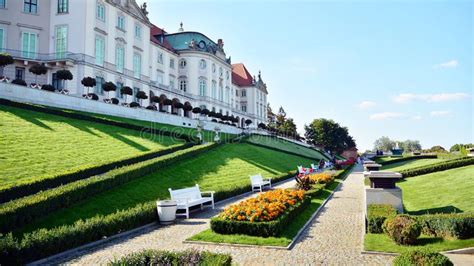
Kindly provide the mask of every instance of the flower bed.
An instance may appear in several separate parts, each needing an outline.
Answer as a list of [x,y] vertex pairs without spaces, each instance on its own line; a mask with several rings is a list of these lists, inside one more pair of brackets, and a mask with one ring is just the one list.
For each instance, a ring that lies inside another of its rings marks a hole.
[[336,173],[335,171],[326,171],[324,172],[307,175],[310,180],[312,184],[318,184],[316,183],[325,184],[331,183],[334,180]]
[[288,190],[277,189],[279,190],[270,191],[260,194],[258,197],[249,199],[228,207],[220,214],[211,220],[211,229],[215,232],[223,234],[242,234],[267,237],[278,235],[281,231],[295,215],[299,213],[309,202],[308,198],[303,190]]

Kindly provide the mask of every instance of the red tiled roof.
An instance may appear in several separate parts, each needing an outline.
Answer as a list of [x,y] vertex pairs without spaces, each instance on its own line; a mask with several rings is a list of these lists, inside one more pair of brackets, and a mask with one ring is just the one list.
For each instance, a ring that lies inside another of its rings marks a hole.
[[238,63],[236,64],[232,64],[232,83],[242,87],[245,86],[252,86],[253,84],[253,78],[243,63]]
[[156,38],[155,36],[165,34],[167,33],[162,29],[153,24],[150,30],[150,40],[154,43],[163,47],[173,52],[175,52],[173,48],[169,42],[165,39],[161,43],[160,41],[157,36]]

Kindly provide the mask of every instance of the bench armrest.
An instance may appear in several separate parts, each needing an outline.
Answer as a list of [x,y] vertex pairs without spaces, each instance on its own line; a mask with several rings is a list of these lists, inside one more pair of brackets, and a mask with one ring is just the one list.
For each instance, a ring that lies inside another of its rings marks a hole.
[[203,191],[202,190],[201,195],[204,194],[210,194],[212,198],[213,196],[215,192],[216,191]]

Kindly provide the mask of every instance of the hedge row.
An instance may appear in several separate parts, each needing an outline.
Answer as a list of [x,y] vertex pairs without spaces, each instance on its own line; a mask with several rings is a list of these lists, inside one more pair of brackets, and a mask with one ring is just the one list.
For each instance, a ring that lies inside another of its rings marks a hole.
[[436,252],[434,252],[428,249],[417,249],[413,250],[409,250],[402,253],[393,260],[393,265],[396,266],[424,265],[437,266],[451,266],[454,264],[446,256]]
[[385,204],[370,204],[367,208],[367,229],[369,233],[383,233],[383,231],[382,226],[386,219],[394,217],[397,215],[397,211],[393,206]]
[[413,156],[403,157],[392,160],[386,161],[382,161],[375,159],[376,162],[382,165],[388,165],[401,162],[413,160],[420,159],[436,159],[437,157],[437,155],[416,155],[418,156]]
[[102,174],[116,168],[141,162],[142,161],[147,160],[165,155],[171,154],[177,151],[191,147],[195,144],[189,142],[188,143],[159,151],[148,152],[125,159],[117,161],[99,165],[82,167],[82,168],[63,171],[49,176],[45,176],[17,186],[6,188],[0,190],[0,203],[2,203],[16,199],[39,192],[39,191],[51,189],[68,183],[87,178],[92,176]]
[[168,136],[185,140],[188,142],[193,142],[197,140],[187,134],[154,128],[150,128],[138,125],[131,124],[124,122],[116,121],[98,117],[78,113],[74,112],[69,112],[58,109],[41,106],[22,103],[12,101],[4,99],[0,99],[0,104],[2,105],[14,107],[28,110],[66,117],[74,119],[82,120],[97,123],[124,128],[157,135]]
[[[268,149],[275,151],[281,152],[292,155],[308,159],[313,160],[318,160],[318,161],[320,160],[313,157],[308,156],[293,152],[277,148],[261,144],[252,142],[247,140],[244,140],[243,142],[260,147]],[[323,155],[322,155],[323,157],[325,156]]]
[[277,219],[272,221],[264,222],[236,221],[222,219],[218,217],[211,218],[210,226],[213,231],[222,234],[243,234],[248,235],[265,237],[278,236],[281,232],[297,215],[309,205],[310,201],[310,197],[305,197],[302,201],[296,204],[292,207],[286,212]]
[[431,165],[423,166],[405,170],[399,172],[403,175],[404,178],[426,174],[434,172],[442,171],[450,169],[455,168],[466,166],[474,164],[474,157],[462,157],[464,158],[455,159]]
[[177,161],[183,160],[208,150],[219,144],[205,144],[196,146],[170,154],[113,170],[104,174],[66,184],[57,188],[39,192],[39,193],[8,202],[0,206],[0,232],[8,232],[27,224],[49,213],[62,208],[66,208],[80,201],[107,190],[156,171]]
[[188,250],[186,251],[176,252],[153,250],[144,250],[126,256],[118,260],[113,261],[109,264],[110,266],[131,265],[139,265],[143,266],[152,265],[199,265],[228,266],[232,265],[232,257],[227,254],[221,254],[204,251]]
[[[24,234],[22,239],[14,238],[11,233],[4,235],[0,235],[0,264],[9,264],[30,262],[36,260],[101,239],[105,237],[120,233],[158,220],[155,200],[124,210],[105,216],[100,215],[89,219],[77,221],[74,225],[65,225],[60,227],[49,229],[41,229],[28,233]],[[215,195],[216,201],[238,195],[251,190],[250,185],[242,187],[236,188],[226,191],[218,191]],[[271,179],[276,182],[293,177],[295,174],[295,170],[287,174]]]
[[437,237],[441,237],[451,239],[466,239],[474,237],[474,213],[461,213],[457,214],[439,214],[427,215],[415,216],[422,226],[422,230],[424,234],[433,236]]

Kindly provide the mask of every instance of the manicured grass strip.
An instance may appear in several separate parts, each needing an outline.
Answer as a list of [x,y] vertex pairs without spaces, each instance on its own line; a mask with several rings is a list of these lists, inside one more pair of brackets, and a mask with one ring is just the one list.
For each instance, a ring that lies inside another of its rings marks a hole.
[[366,234],[364,240],[364,247],[366,251],[373,251],[386,252],[399,253],[404,252],[410,250],[418,249],[422,247],[438,252],[443,251],[458,249],[470,247],[474,247],[474,238],[462,240],[446,240],[442,238],[432,237],[421,235],[418,240],[418,244],[409,246],[398,245],[385,234]]
[[265,177],[278,177],[283,178],[293,173],[297,164],[310,162],[300,157],[285,154],[243,143],[238,144],[224,144],[210,151],[179,162],[148,175],[137,179],[103,193],[91,197],[79,204],[54,212],[32,224],[26,226],[22,231],[27,232],[42,228],[51,228],[63,225],[72,224],[77,220],[90,218],[99,214],[106,215],[122,210],[132,208],[138,204],[148,202],[153,202],[158,199],[170,198],[168,188],[180,188],[189,187],[198,183],[203,190],[214,190],[216,200],[250,191],[250,184],[249,175],[260,173]]
[[165,136],[158,136],[143,132],[90,122],[0,105],[0,129],[1,133],[0,148],[0,191],[13,187],[37,182],[44,179],[53,179],[60,175],[65,175],[119,161],[148,153],[152,153],[184,144],[184,141]]
[[274,148],[285,151],[302,156],[319,160],[321,159],[328,160],[326,156],[317,150],[306,147],[284,140],[275,137],[259,135],[254,134],[245,139],[248,142],[269,147],[270,148]]
[[463,157],[455,159],[449,160],[435,164],[431,164],[429,165],[412,168],[400,171],[404,178],[409,177],[421,175],[435,172],[442,171],[455,168],[471,165],[474,165],[474,157]]
[[373,160],[376,160],[374,161],[382,165],[387,165],[401,162],[408,161],[423,159],[435,159],[439,157],[436,155],[418,155],[414,156],[410,155],[405,155],[407,156],[399,157],[391,157],[385,156],[381,157],[377,157]]
[[474,212],[474,165],[467,166],[409,178],[396,184],[403,190],[403,199],[405,209],[411,214],[437,213],[442,212]]
[[0,205],[0,232],[7,232],[31,222],[51,212],[68,207],[80,201],[110,189],[159,170],[171,164],[181,160],[185,160],[218,146],[218,144],[207,144],[196,146],[157,158],[145,161],[113,170],[104,174],[67,184],[54,189],[47,190]]
[[232,235],[220,234],[213,232],[210,228],[191,237],[186,240],[193,241],[198,241],[220,243],[240,244],[264,246],[280,246],[285,247],[289,245],[300,230],[312,216],[314,213],[331,194],[348,174],[351,168],[349,168],[345,171],[341,171],[337,179],[335,180],[325,188],[321,189],[320,192],[312,197],[309,205],[299,214],[289,224],[281,233],[279,237],[261,237],[245,235]]
[[437,163],[445,161],[444,159],[416,159],[412,160],[402,161],[390,164],[386,164],[381,167],[381,170],[384,170],[397,172],[405,170],[422,166],[437,164]]

